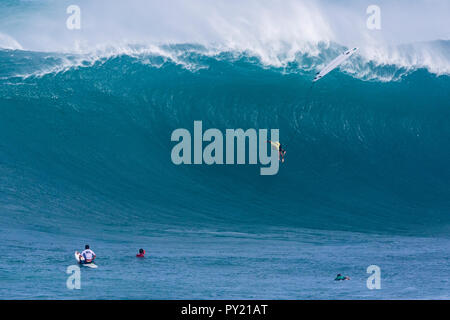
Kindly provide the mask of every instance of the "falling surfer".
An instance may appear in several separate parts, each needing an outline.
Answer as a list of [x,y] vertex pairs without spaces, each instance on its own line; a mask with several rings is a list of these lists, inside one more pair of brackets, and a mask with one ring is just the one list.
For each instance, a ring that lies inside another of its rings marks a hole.
[[279,155],[279,159],[283,164],[284,162],[284,157],[286,153],[286,152],[282,147],[281,143],[279,142],[274,142],[270,140],[266,141],[271,144],[273,148],[277,150]]

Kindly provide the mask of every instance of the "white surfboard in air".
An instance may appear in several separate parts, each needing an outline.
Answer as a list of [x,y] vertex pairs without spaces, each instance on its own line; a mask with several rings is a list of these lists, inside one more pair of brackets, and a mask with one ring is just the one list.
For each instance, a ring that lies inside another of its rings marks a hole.
[[340,55],[332,61],[319,72],[318,72],[313,80],[313,82],[315,82],[319,80],[327,74],[333,70],[345,61],[354,53],[359,49],[355,47],[355,48],[346,51]]

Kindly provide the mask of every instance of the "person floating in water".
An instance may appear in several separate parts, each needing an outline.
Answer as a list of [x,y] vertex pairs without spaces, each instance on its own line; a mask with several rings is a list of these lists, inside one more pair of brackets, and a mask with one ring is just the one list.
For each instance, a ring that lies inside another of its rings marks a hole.
[[85,246],[85,250],[80,254],[84,259],[85,260],[80,259],[80,264],[86,264],[93,263],[96,257],[95,253],[91,250],[88,244],[86,245]]
[[279,160],[282,162],[284,162],[284,156],[286,152],[282,147],[281,143],[279,142],[273,142],[269,140],[267,142],[271,143],[272,147],[274,147],[278,152],[279,156]]
[[338,274],[335,279],[335,281],[339,281],[343,280],[341,281],[346,280],[350,280],[350,277],[346,276],[342,276],[341,274]]
[[145,250],[141,248],[140,250],[139,248],[139,253],[135,256],[138,257],[144,257],[145,255]]

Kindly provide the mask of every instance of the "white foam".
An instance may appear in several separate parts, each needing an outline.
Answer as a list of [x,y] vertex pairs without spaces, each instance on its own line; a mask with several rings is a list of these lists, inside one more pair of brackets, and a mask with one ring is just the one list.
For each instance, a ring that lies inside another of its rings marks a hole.
[[[450,74],[450,53],[432,45],[420,45],[400,46],[403,41],[413,43],[417,40],[435,40],[450,32],[450,22],[445,13],[450,10],[450,2],[444,0],[435,2],[432,7],[426,0],[417,0],[413,6],[406,0],[396,2],[381,0],[379,4],[382,10],[382,30],[376,31],[366,29],[366,5],[354,0],[343,2],[292,0],[249,0],[244,2],[231,0],[193,0],[189,1],[173,0],[169,4],[161,0],[136,0],[130,3],[99,0],[94,2],[79,0],[82,16],[81,30],[72,31],[53,23],[55,15],[62,11],[60,5],[39,9],[40,15],[31,16],[18,26],[19,30],[13,34],[21,34],[20,42],[29,50],[75,53],[90,61],[97,60],[123,54],[132,56],[159,55],[190,70],[195,70],[206,67],[185,59],[184,54],[164,46],[168,44],[194,43],[202,45],[205,49],[202,54],[216,56],[222,52],[234,52],[237,57],[244,54],[258,58],[263,66],[282,68],[295,61],[305,70],[317,69],[325,63],[323,52],[332,48],[334,43],[342,44],[342,50],[356,46],[361,49],[357,57],[352,57],[352,64],[343,65],[340,69],[362,79],[387,81],[400,79],[401,75],[422,67],[437,75]],[[313,63],[298,59],[299,55],[313,58]],[[142,62],[158,67],[156,63],[144,58]],[[396,66],[391,73],[387,72],[385,66]],[[32,30],[34,25],[42,26],[38,33]],[[415,27],[420,19],[421,28]],[[439,28],[430,27],[439,24]]]
[[0,33],[0,47],[1,49],[16,50],[22,50],[23,48],[15,39],[10,36],[6,34]]

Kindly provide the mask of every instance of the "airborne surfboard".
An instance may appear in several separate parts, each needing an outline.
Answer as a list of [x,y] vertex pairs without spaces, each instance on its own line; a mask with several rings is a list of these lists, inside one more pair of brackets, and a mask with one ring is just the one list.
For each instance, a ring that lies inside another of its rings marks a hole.
[[337,57],[327,65],[319,72],[318,72],[313,80],[313,82],[315,82],[319,80],[327,74],[333,70],[345,61],[359,49],[355,47],[355,48],[346,51]]

